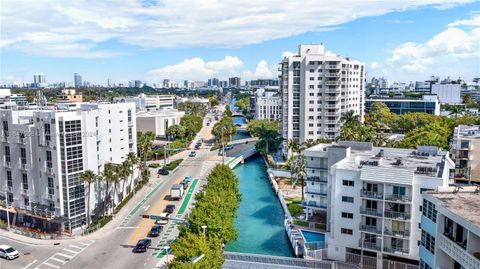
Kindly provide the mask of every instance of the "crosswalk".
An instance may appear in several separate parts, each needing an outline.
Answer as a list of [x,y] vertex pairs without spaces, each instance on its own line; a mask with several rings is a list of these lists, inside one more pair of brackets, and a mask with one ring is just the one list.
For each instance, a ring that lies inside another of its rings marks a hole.
[[34,268],[36,269],[45,269],[60,268],[74,258],[89,246],[94,243],[94,240],[88,240],[86,241],[76,242],[69,245],[58,252],[54,254],[46,260]]

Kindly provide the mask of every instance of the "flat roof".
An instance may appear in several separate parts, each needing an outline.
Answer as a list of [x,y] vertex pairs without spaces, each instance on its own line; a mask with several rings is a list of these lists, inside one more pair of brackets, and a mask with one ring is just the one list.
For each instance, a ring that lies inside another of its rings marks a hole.
[[445,208],[461,218],[466,220],[474,224],[475,226],[480,227],[480,219],[479,215],[480,209],[480,192],[445,192],[439,191],[437,192],[428,192],[428,196],[429,195],[439,200]]

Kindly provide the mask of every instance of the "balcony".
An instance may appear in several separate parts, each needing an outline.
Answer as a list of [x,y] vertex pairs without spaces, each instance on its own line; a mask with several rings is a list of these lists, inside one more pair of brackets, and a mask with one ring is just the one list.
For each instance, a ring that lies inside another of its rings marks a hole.
[[326,104],[322,106],[323,108],[330,109],[340,109],[340,104]]
[[385,210],[385,212],[384,217],[393,219],[408,220],[411,218],[410,213],[404,212],[398,212],[390,210]]
[[327,101],[338,101],[340,100],[340,96],[326,96],[325,99]]
[[382,217],[382,212],[378,212],[376,209],[372,209],[361,207],[360,210],[360,214],[372,216],[378,217]]
[[45,170],[46,174],[54,176],[55,175],[54,170],[52,167],[46,167]]
[[394,201],[409,202],[411,201],[411,197],[406,195],[392,194],[385,196],[385,200]]
[[338,72],[333,72],[335,73],[330,72],[326,72],[328,73],[325,73],[325,77],[330,78],[338,78],[340,77],[340,73]]
[[11,162],[9,161],[4,160],[3,162],[3,166],[7,168],[11,168]]
[[12,193],[13,193],[13,186],[7,186],[6,189],[7,192]]
[[370,191],[362,190],[360,194],[361,197],[364,198],[375,199],[382,200],[383,198],[383,193]]
[[376,251],[380,251],[381,250],[381,246],[376,243],[372,242],[368,242],[364,240],[362,244],[362,240],[360,240],[359,243],[359,247],[361,248],[368,249]]
[[51,194],[47,194],[49,193],[45,194],[45,199],[52,201],[55,201],[55,195]]
[[384,251],[389,253],[396,254],[405,255],[409,255],[409,250],[408,248],[398,247],[384,247]]
[[340,65],[335,65],[337,64],[333,65],[327,65],[326,64],[325,69],[340,69]]
[[43,205],[27,206],[21,205],[17,207],[16,206],[16,210],[25,214],[44,218],[49,219],[53,218],[55,216],[55,212],[49,209],[48,206]]
[[23,170],[27,170],[29,169],[29,165],[25,163],[20,162],[18,166],[19,166],[19,169]]
[[310,181],[324,183],[328,183],[328,179],[326,178],[315,176],[310,176],[312,177],[307,177],[307,179],[305,180]]
[[376,226],[366,225],[360,224],[359,228],[361,232],[362,231],[372,233],[378,234],[382,234],[382,233],[381,229],[377,228]]
[[456,242],[449,238],[443,234],[440,234],[437,239],[437,243],[439,248],[446,253],[448,253],[451,258],[457,261],[462,261],[466,264],[472,265],[467,268],[480,268],[480,260],[467,251],[461,246]]
[[325,88],[325,93],[330,93],[334,94],[335,93],[339,93],[340,91],[341,90],[337,87],[333,88]]
[[394,237],[398,237],[407,238],[410,236],[410,231],[406,230],[400,231],[391,231],[389,228],[385,227],[384,232],[384,234]]
[[331,128],[328,127],[324,129],[326,132],[340,132],[341,130],[342,129],[337,127]]
[[313,188],[309,186],[307,186],[305,193],[307,194],[311,194],[318,195],[327,196],[327,191],[325,190],[320,189],[322,188]]
[[16,143],[21,144],[25,144],[26,142],[26,141],[25,137],[18,137],[16,141]]
[[325,209],[327,208],[325,204],[318,203],[314,201],[302,201],[302,206],[312,208],[321,209]]
[[28,193],[28,189],[22,189],[21,192],[22,195],[28,196],[29,194]]
[[326,80],[328,81],[325,81],[325,85],[330,86],[340,86],[341,84],[341,82],[336,80],[334,81],[330,80]]

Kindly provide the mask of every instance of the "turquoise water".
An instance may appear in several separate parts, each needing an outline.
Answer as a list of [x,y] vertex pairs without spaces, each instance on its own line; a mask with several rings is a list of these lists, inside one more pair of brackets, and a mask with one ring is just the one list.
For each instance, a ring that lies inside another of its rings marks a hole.
[[301,231],[307,243],[308,242],[324,242],[325,240],[325,235],[321,233],[313,232],[302,230]]
[[[237,131],[232,137],[232,140],[237,140],[249,138],[251,137],[248,131],[238,130]],[[234,116],[233,119],[234,124],[244,124],[246,121],[245,117],[241,116]]]
[[234,170],[239,180],[239,189],[242,194],[242,199],[235,223],[235,225],[239,233],[237,241],[227,243],[227,250],[230,251],[259,254],[292,257],[292,251],[283,226],[284,220],[284,214],[280,204],[275,194],[270,185],[266,171],[266,167],[262,158],[258,156],[255,156],[246,160],[244,164],[238,165]]

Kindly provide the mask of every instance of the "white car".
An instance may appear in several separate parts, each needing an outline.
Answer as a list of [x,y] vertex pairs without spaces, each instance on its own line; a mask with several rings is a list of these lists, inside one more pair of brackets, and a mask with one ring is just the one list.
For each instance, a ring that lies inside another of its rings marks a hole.
[[7,245],[0,245],[0,257],[2,257],[8,260],[12,260],[19,257],[19,252],[12,247]]

